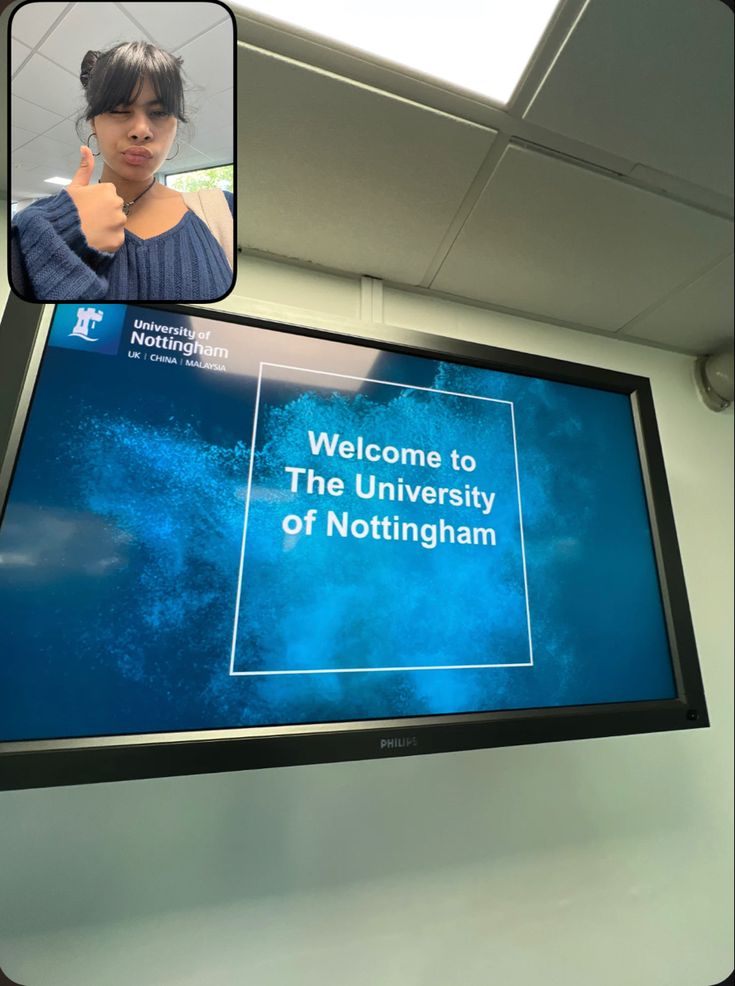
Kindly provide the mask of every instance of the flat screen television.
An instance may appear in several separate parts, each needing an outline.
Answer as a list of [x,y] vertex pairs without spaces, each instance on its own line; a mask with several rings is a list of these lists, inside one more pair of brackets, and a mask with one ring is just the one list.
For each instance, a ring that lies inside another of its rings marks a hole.
[[2,327],[5,453],[0,482],[0,787],[17,788],[441,752],[707,726],[708,719],[649,382],[641,377],[408,331],[384,342],[190,307],[89,304],[30,305],[11,297]]

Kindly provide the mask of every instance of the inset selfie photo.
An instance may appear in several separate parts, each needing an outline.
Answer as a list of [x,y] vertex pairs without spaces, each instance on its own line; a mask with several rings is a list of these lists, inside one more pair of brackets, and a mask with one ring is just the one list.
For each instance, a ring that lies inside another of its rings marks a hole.
[[218,301],[231,292],[235,277],[234,70],[236,37],[232,13],[216,0],[180,4],[83,2],[67,5],[29,0],[14,11],[10,25],[11,40],[8,271],[11,288],[22,300],[39,302]]

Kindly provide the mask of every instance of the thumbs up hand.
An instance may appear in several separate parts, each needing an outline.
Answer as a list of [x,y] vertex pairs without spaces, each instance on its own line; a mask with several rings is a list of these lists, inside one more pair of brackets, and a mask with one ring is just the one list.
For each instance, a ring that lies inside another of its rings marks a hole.
[[94,169],[94,157],[90,148],[84,145],[80,147],[81,157],[81,161],[79,166],[69,185],[77,187],[83,187],[88,186]]
[[117,194],[114,184],[107,182],[90,185],[94,164],[94,157],[89,147],[84,145],[80,148],[81,162],[69,185],[64,188],[75,203],[80,217],[81,227],[89,245],[98,251],[114,253],[121,247],[124,241],[124,231],[127,219],[123,211],[124,200]]

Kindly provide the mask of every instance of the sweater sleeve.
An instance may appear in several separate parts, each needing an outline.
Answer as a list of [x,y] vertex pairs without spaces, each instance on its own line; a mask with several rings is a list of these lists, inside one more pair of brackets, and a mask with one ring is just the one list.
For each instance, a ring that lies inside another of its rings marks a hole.
[[21,255],[18,230],[13,222],[10,233],[9,262],[9,272],[10,284],[15,293],[27,301],[37,301],[29,281]]
[[18,213],[14,218],[11,245],[18,253],[12,270],[22,270],[34,300],[51,301],[102,300],[108,291],[107,274],[116,254],[98,251],[90,246],[82,230],[78,211],[71,197],[63,190],[57,195],[39,200]]

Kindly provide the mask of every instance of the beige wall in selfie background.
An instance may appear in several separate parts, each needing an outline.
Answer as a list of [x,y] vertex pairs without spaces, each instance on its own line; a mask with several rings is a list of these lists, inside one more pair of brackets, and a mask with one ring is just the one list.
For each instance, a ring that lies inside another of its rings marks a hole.
[[458,982],[563,986],[710,986],[726,977],[732,965],[732,661],[733,412],[710,413],[695,395],[690,357],[500,314],[333,274],[241,257],[236,293],[215,308],[381,338],[407,327],[645,375],[651,378],[712,726],[702,730],[408,758],[0,794],[0,966],[26,986],[185,986],[282,985],[439,986]]

